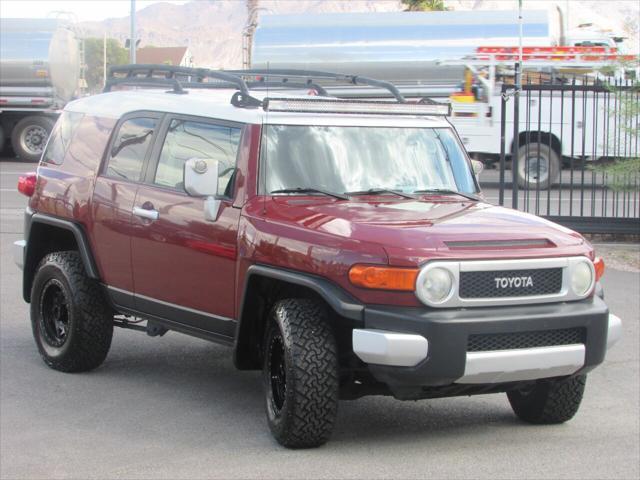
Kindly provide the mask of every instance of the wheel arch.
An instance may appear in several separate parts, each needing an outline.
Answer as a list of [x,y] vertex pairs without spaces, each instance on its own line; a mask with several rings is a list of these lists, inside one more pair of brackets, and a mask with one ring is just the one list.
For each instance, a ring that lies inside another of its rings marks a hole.
[[99,273],[87,238],[82,227],[78,224],[72,221],[37,213],[30,215],[28,211],[25,223],[25,230],[26,246],[24,262],[23,283],[23,297],[26,302],[30,302],[31,289],[36,269],[42,258],[49,253],[57,251],[77,250],[81,258],[88,277],[99,280]]
[[[540,132],[533,130],[535,131],[524,131],[519,133],[518,138],[518,143],[520,147],[526,144],[533,144],[550,145],[551,149],[557,153],[560,158],[562,158],[562,145],[559,138],[554,133],[541,131]],[[512,153],[515,141],[512,140],[510,151]]]
[[342,289],[326,279],[303,273],[259,265],[252,265],[247,271],[242,292],[234,345],[233,359],[236,367],[241,370],[261,369],[261,354],[260,350],[267,316],[272,306],[277,300],[295,297],[320,299],[332,312],[331,318],[344,318],[349,325],[362,322],[364,307]]

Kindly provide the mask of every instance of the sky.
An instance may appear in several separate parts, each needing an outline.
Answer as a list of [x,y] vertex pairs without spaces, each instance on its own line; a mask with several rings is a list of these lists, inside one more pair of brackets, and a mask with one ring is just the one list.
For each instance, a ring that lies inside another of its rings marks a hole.
[[[0,0],[0,18],[45,18],[49,12],[56,11],[72,12],[76,17],[78,21],[87,21],[102,20],[108,18],[125,17],[129,15],[131,2],[127,0]],[[136,12],[154,3],[164,1],[169,3],[180,4],[186,3],[188,0],[135,0],[136,6]]]

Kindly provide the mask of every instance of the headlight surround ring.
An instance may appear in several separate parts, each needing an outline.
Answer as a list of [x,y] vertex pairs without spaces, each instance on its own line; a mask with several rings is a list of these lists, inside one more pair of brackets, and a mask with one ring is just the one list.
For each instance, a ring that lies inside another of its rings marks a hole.
[[420,272],[416,280],[416,296],[424,303],[428,305],[438,305],[444,303],[449,300],[455,291],[456,285],[455,279],[452,273],[449,269],[436,265],[424,267]]
[[579,297],[586,297],[591,293],[595,285],[595,279],[596,275],[595,268],[592,261],[585,257],[585,258],[573,263],[570,274],[570,287],[575,295]]

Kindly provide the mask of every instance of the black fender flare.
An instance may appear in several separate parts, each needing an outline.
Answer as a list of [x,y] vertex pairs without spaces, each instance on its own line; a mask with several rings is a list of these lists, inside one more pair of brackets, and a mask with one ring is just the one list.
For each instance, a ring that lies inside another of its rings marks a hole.
[[242,369],[247,368],[240,357],[240,350],[244,347],[240,343],[247,337],[245,315],[247,304],[249,300],[248,290],[252,278],[256,276],[275,280],[306,288],[316,293],[340,316],[356,322],[363,322],[364,314],[364,306],[341,288],[325,278],[305,273],[269,266],[254,264],[247,269],[243,286],[234,341],[233,361],[236,367]]
[[89,242],[82,226],[75,222],[46,214],[38,213],[33,213],[29,208],[25,213],[25,232],[26,246],[24,262],[23,283],[23,296],[26,302],[30,302],[30,289],[35,273],[36,264],[37,259],[34,258],[40,239],[36,240],[31,238],[31,233],[35,224],[42,224],[69,231],[72,233],[75,239],[81,259],[88,277],[96,280],[100,279],[99,272],[91,250]]

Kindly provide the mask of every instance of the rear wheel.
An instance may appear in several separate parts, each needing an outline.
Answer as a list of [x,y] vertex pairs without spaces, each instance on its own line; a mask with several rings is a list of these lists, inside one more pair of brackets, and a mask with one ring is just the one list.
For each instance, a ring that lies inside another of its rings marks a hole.
[[42,116],[29,116],[21,120],[14,126],[11,137],[13,149],[16,155],[20,160],[28,162],[35,162],[39,161],[49,136],[53,128],[54,122],[52,119]]
[[34,280],[31,295],[31,318],[33,334],[40,354],[47,365],[54,369],[66,372],[78,372],[91,370],[99,366],[105,359],[110,347],[113,331],[113,314],[107,305],[97,282],[87,277],[79,254],[73,251],[49,253],[39,264]]
[[581,375],[561,380],[540,381],[532,387],[522,390],[514,390],[507,393],[509,401],[516,415],[525,422],[536,424],[554,424],[563,423],[571,419],[578,411],[584,392],[586,381],[586,375]]
[[281,445],[291,448],[312,448],[323,444],[330,438],[337,413],[338,401],[338,364],[337,347],[333,333],[327,322],[325,307],[317,302],[304,299],[288,299],[277,302],[271,313],[265,336],[263,376],[268,423],[272,434]]
[[561,166],[559,157],[557,153],[547,145],[538,142],[522,145],[518,151],[518,168],[514,173],[517,177],[518,186],[525,189],[547,189],[558,180]]

